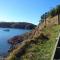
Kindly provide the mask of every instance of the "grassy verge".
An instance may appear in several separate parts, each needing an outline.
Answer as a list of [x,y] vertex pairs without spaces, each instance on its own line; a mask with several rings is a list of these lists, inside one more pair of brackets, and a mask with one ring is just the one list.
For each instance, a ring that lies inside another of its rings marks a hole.
[[[57,40],[56,39],[57,35],[58,36],[60,28],[60,25],[56,25],[56,26],[50,28],[46,28],[42,31],[46,34],[46,33],[50,33],[50,39],[47,41],[44,40],[43,42],[39,42],[36,44],[31,44],[29,48],[27,49],[25,54],[22,56],[20,60],[51,60],[51,58],[55,44]],[[19,60],[19,59],[18,58],[18,60]]]

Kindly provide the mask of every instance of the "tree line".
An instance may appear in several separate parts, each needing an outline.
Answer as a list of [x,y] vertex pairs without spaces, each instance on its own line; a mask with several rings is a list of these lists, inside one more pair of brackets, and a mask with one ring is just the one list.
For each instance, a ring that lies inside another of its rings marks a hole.
[[44,22],[46,19],[46,18],[50,17],[54,17],[54,16],[58,15],[58,21],[59,21],[60,9],[60,5],[57,5],[57,6],[49,11],[44,13],[41,17],[40,23]]

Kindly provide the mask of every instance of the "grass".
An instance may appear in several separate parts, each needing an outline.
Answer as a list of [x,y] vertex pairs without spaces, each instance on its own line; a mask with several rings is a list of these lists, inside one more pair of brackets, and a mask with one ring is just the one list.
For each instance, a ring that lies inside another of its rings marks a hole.
[[[57,35],[58,36],[60,28],[60,25],[56,25],[50,28],[44,28],[43,31],[44,34],[49,34],[49,40],[44,40],[46,39],[42,40],[38,38],[40,37],[37,37],[36,41],[37,40],[39,41],[35,44],[31,43],[33,44],[29,44],[31,45],[27,44],[29,45],[27,49],[26,50],[24,55],[23,55],[19,58],[14,55],[19,51],[20,51],[20,45],[18,49],[14,49],[16,50],[12,52],[8,58],[8,59],[5,60],[51,60],[51,58],[53,51],[55,45],[57,40],[56,39]],[[37,35],[36,34],[36,36],[37,36]]]
[[[51,58],[55,44],[57,40],[56,39],[57,35],[58,36],[60,28],[60,25],[56,25],[56,26],[49,28],[45,28],[43,31],[45,34],[50,33],[50,39],[46,41],[45,40],[41,42],[39,42],[36,44],[31,44],[29,48],[27,49],[25,54],[22,56],[20,60],[51,60]],[[18,60],[19,60],[19,59],[18,58]]]

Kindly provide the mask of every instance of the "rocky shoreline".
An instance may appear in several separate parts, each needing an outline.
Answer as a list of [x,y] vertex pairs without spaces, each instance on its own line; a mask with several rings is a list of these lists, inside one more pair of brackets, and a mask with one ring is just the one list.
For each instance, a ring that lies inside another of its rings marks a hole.
[[31,35],[34,35],[36,31],[36,28],[34,29],[33,30],[22,35],[19,35],[15,36],[12,38],[8,40],[8,43],[11,45],[9,50],[7,51],[10,52],[16,48],[18,44],[20,44],[24,41],[30,38],[30,40],[33,36]]

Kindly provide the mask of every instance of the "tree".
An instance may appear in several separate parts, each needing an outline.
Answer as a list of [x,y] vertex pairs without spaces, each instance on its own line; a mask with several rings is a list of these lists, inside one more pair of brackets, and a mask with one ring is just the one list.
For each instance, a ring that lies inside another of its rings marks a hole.
[[56,15],[56,8],[53,8],[50,12],[50,16],[53,17]]
[[43,27],[46,27],[46,19],[48,16],[48,12],[45,12],[44,16],[45,26]]
[[41,23],[44,22],[45,22],[45,28],[46,26],[46,19],[49,15],[49,12],[45,12],[41,17]]
[[57,5],[56,10],[56,12],[58,16],[58,24],[60,24],[60,5]]

